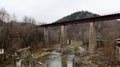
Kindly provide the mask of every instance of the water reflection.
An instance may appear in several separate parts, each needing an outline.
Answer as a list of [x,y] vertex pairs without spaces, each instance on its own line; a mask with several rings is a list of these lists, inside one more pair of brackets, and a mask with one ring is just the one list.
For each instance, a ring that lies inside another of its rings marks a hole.
[[72,56],[68,55],[69,56],[54,56],[53,58],[53,56],[49,59],[48,66],[49,67],[72,67]]
[[61,67],[61,57],[51,57],[48,62],[48,67]]

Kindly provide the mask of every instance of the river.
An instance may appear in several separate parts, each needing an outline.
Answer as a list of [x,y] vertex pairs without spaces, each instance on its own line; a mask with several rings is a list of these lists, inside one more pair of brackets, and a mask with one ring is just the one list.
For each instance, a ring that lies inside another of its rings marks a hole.
[[45,62],[40,62],[43,64],[38,64],[34,67],[72,67],[73,65],[73,59],[74,55],[61,56],[61,54],[54,51],[55,52],[51,52],[51,55],[47,57],[47,59],[43,61]]
[[[46,60],[45,58],[43,62],[41,63],[43,64],[38,64],[34,67],[73,67],[73,60],[74,56],[75,55],[71,54],[65,56],[61,55],[61,53],[54,51],[48,53],[50,53],[50,57],[49,55]],[[82,47],[80,47],[80,51],[82,52],[87,51]],[[41,62],[41,61],[40,60],[40,62]]]

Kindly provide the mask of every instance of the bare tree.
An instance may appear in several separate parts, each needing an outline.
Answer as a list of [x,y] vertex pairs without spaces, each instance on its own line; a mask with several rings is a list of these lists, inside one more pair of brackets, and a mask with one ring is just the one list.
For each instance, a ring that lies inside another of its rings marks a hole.
[[1,9],[0,10],[0,21],[5,22],[9,21],[10,19],[10,17],[6,10],[3,8]]
[[25,17],[24,15],[23,22],[27,23],[31,23],[35,24],[36,22],[36,20],[34,18],[26,16]]

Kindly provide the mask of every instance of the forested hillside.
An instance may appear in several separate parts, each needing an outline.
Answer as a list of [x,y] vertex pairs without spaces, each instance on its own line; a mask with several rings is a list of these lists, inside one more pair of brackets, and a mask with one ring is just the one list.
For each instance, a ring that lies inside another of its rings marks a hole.
[[73,13],[58,20],[56,22],[68,21],[73,20],[81,19],[94,17],[101,16],[97,14],[96,14],[86,11],[80,11]]

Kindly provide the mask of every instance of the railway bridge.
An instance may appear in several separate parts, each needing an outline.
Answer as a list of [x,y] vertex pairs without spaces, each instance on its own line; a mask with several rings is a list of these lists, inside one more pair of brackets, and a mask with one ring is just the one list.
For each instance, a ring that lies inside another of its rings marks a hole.
[[89,45],[88,49],[90,53],[93,53],[95,49],[96,45],[97,47],[96,36],[95,25],[93,24],[99,21],[104,21],[111,20],[120,19],[120,13],[116,13],[118,14],[113,14],[101,16],[88,18],[82,19],[73,20],[69,21],[60,22],[56,22],[49,24],[40,25],[39,27],[43,27],[44,29],[44,44],[47,45],[49,44],[48,29],[48,27],[51,27],[60,26],[61,31],[60,32],[60,47],[63,48],[67,45],[67,41],[66,34],[67,36],[66,31],[66,26],[69,25],[78,24],[89,23]]

